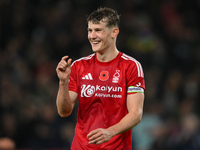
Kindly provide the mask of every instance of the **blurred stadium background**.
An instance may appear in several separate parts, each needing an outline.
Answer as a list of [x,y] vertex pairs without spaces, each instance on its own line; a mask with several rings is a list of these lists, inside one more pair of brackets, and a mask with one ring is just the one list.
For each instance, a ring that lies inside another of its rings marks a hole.
[[103,0],[100,1],[90,0],[0,0],[0,138],[8,137],[14,141],[16,149],[43,149],[47,148],[62,149],[68,149],[73,138],[74,126],[76,122],[76,114],[77,106],[70,117],[62,118],[57,114],[56,105],[56,97],[58,86],[58,80],[55,69],[62,56],[69,55],[73,60],[92,53],[87,37],[87,31],[86,16],[99,7],[107,6],[116,9],[121,15],[120,33],[117,40],[117,46],[119,50],[132,56],[141,62],[144,70],[146,83],[144,114],[143,119],[139,125],[133,129],[133,150],[200,150],[200,144],[199,117],[200,85],[200,0],[194,0],[187,1],[183,0]]

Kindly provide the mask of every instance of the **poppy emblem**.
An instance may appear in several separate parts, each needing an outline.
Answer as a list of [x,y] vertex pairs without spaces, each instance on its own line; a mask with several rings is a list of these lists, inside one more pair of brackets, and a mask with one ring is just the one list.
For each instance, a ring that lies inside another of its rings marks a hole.
[[106,81],[109,77],[109,72],[107,71],[102,71],[100,74],[99,79],[102,81]]

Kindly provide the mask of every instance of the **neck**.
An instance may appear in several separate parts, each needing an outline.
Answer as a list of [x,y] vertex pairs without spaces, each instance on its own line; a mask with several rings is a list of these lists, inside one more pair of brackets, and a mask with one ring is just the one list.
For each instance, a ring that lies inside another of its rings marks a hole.
[[100,52],[102,53],[97,52],[97,59],[102,62],[108,62],[112,60],[116,57],[117,57],[118,53],[119,55],[119,50],[118,52],[117,48],[113,48],[115,49],[109,51],[109,50],[104,51],[106,52]]

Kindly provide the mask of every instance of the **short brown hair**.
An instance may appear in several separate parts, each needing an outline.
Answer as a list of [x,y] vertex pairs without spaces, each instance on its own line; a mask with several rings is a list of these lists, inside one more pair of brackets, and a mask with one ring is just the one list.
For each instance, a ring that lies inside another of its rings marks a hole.
[[87,17],[87,22],[91,22],[90,21],[95,24],[97,24],[101,21],[103,21],[107,22],[107,25],[105,26],[110,27],[118,27],[119,29],[120,17],[117,12],[117,11],[114,10],[110,8],[105,7],[103,8],[99,8],[95,11],[93,12],[88,16]]

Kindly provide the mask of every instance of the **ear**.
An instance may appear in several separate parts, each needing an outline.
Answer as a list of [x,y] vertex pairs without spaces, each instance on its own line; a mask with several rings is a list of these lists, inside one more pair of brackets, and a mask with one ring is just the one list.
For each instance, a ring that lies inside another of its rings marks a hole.
[[119,33],[119,28],[114,28],[112,32],[112,37],[113,39],[117,37]]

